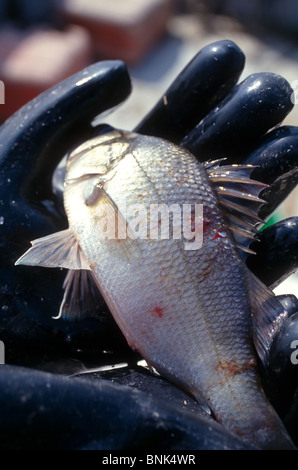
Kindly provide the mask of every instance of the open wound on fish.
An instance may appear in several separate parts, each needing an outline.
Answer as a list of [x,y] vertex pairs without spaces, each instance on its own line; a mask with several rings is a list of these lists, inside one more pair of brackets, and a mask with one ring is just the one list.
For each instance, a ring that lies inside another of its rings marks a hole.
[[[211,162],[206,162],[205,166],[216,193],[225,218],[235,242],[244,261],[248,254],[255,254],[249,247],[250,243],[258,238],[255,237],[258,232],[256,225],[263,222],[258,215],[258,209],[266,202],[259,198],[260,192],[269,185],[250,179],[251,173],[255,167],[251,165],[226,165],[220,166],[222,159]],[[246,279],[252,312],[253,338],[256,350],[265,367],[268,363],[268,355],[273,340],[288,316],[286,311],[271,290],[266,287],[263,283],[246,268]]]

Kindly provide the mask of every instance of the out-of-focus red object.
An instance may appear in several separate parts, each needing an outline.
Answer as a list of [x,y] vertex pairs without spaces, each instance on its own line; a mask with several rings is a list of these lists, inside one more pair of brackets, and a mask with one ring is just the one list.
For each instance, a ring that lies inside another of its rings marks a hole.
[[173,0],[65,0],[59,4],[58,9],[64,20],[64,21],[83,26],[90,32],[93,42],[93,46],[96,54],[100,57],[110,59],[119,59],[131,64],[139,62],[145,55],[157,42],[165,32],[167,22],[173,11]]
[[0,105],[0,117],[2,121],[22,106],[39,94],[57,83],[90,64],[92,57],[92,48],[89,33],[84,29],[76,25],[71,25],[64,31],[49,29],[42,29],[20,30],[13,28],[3,29],[0,33],[0,78],[4,85],[5,103]]

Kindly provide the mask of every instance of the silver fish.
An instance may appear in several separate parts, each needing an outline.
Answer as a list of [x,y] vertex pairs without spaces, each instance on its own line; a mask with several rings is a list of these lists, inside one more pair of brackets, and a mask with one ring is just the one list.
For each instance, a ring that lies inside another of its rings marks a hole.
[[[53,267],[63,267],[69,270],[64,283],[65,292],[58,318],[81,318],[88,313],[88,286],[91,281],[96,283],[116,321],[132,349],[138,351],[152,368],[197,399],[206,402],[218,422],[231,432],[257,448],[295,448],[280,419],[269,403],[261,387],[257,365],[257,351],[262,361],[266,362],[270,342],[285,317],[285,312],[271,291],[249,272],[243,259],[253,237],[258,219],[256,210],[262,202],[257,196],[264,185],[249,178],[253,167],[246,165],[222,165],[221,161],[202,164],[188,151],[161,139],[116,130],[87,141],[72,152],[67,160],[64,196],[64,204],[69,224],[69,229],[32,241],[32,247],[15,263]],[[154,220],[159,228],[164,222],[159,213],[154,217],[149,209],[153,207],[176,207],[178,216],[169,210],[169,236],[150,236],[148,227],[153,227]],[[192,207],[189,211],[191,222],[189,230],[193,237],[178,236],[184,213],[177,208]],[[203,207],[203,211],[194,212],[197,206]],[[133,206],[135,213],[127,212]]]

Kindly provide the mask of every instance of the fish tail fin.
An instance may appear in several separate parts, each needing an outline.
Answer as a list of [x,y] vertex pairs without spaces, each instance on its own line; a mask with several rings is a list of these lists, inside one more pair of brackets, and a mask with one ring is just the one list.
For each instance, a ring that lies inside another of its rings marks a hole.
[[247,282],[252,314],[253,338],[254,344],[259,357],[265,367],[268,365],[269,355],[270,348],[274,339],[284,324],[288,317],[288,313],[271,290],[267,287],[247,268],[246,273]]

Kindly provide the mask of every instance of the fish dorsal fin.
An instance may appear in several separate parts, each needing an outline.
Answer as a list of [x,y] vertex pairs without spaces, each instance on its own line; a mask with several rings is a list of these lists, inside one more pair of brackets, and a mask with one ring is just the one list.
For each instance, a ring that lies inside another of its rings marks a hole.
[[83,253],[74,235],[70,229],[68,229],[31,241],[32,247],[28,250],[16,261],[16,265],[24,264],[25,265],[51,267],[60,267],[74,270],[81,269],[85,269],[89,270],[90,266]]
[[64,295],[60,307],[58,315],[53,319],[80,320],[87,318],[96,318],[97,314],[98,306],[102,304],[101,300],[101,296],[93,276],[92,271],[83,269],[81,270],[69,270],[63,283]]
[[288,317],[288,313],[279,301],[273,292],[268,288],[246,267],[246,277],[252,313],[253,333],[253,341],[258,354],[264,366],[267,367],[269,353],[272,342],[275,337]]
[[251,165],[228,165],[220,166],[222,159],[211,162],[206,162],[205,165],[208,175],[213,187],[217,194],[218,199],[235,242],[244,260],[248,253],[255,254],[249,247],[250,243],[255,239],[255,235],[257,231],[255,227],[258,223],[264,223],[258,216],[259,207],[266,202],[258,197],[263,188],[269,187],[266,184],[250,179],[251,173],[255,167]]

